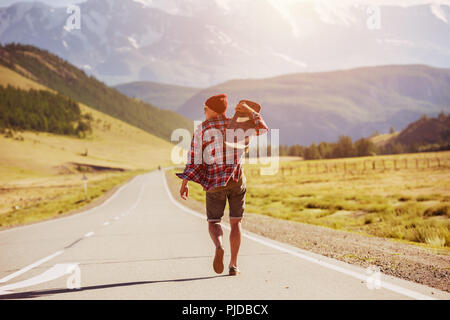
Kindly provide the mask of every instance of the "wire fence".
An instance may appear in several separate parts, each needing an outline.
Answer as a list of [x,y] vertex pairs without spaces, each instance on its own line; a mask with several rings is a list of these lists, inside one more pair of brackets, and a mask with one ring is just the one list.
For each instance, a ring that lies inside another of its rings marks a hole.
[[[447,168],[446,160],[438,157],[428,157],[426,158],[415,158],[393,159],[368,159],[356,161],[321,161],[295,164],[295,166],[280,166],[278,173],[284,176],[292,175],[305,174],[343,173],[346,174],[358,174],[371,173],[379,171],[381,172],[389,170],[397,171],[404,170],[439,169]],[[250,175],[255,176],[259,176],[261,171],[257,168],[251,168],[246,172],[250,171]]]

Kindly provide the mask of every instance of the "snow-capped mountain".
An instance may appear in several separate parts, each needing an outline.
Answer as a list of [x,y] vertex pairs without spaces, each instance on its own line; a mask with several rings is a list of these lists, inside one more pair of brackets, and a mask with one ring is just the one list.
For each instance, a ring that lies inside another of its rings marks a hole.
[[235,78],[264,78],[287,73],[331,70],[369,65],[417,63],[450,68],[450,6],[443,5],[393,6],[372,7],[363,5],[334,7],[324,5],[325,1],[307,2],[292,2],[281,7],[279,1],[271,0],[88,0],[79,4],[81,28],[69,31],[64,27],[74,12],[68,12],[66,7],[54,7],[40,3],[17,3],[8,7],[0,8],[0,39],[1,43],[16,42],[31,44],[49,50],[111,85],[119,83],[145,80],[191,86],[205,87]]

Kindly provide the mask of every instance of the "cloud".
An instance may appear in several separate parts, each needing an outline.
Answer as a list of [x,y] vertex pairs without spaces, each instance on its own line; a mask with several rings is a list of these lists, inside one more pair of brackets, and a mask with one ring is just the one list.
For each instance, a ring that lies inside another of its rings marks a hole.
[[439,4],[432,4],[430,7],[431,11],[437,18],[441,20],[447,24],[448,24],[448,20],[446,15],[444,11]]
[[274,8],[278,11],[285,20],[287,20],[291,27],[292,33],[297,39],[300,35],[300,30],[295,20],[290,13],[290,10],[289,5],[296,2],[296,0],[268,0],[268,1],[272,6]]
[[351,13],[350,9],[350,5],[339,3],[339,5],[333,3],[329,1],[321,0],[315,2],[315,10],[319,16],[322,22],[329,24],[346,26],[350,26],[356,21],[356,17]]
[[274,51],[273,55],[278,57],[289,63],[296,65],[303,68],[307,67],[307,64],[303,62],[292,58],[284,54],[275,52]]

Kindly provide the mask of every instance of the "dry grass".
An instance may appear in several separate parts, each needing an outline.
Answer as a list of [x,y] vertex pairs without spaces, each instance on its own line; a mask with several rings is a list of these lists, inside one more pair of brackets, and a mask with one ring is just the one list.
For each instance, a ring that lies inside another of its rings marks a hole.
[[[257,165],[244,165],[248,182],[247,186],[246,211],[278,218],[328,227],[353,232],[390,238],[437,247],[450,246],[450,152],[415,154],[349,159],[287,162],[280,163],[281,167],[294,169],[280,170],[276,176],[259,176]],[[406,169],[395,169],[389,161],[406,159],[413,165],[415,158],[437,158],[441,158],[441,167],[429,167],[423,165],[418,169],[411,165]],[[363,170],[363,162],[374,159],[380,162],[386,160],[386,169],[379,167],[375,170]],[[190,182],[190,193],[193,199],[204,202],[203,190],[197,185]],[[338,163],[338,172],[324,170],[326,163],[330,168],[333,163]],[[345,161],[347,165],[347,174],[342,168]],[[317,163],[319,170],[315,172]],[[309,163],[310,167],[309,173],[307,167]]]
[[37,90],[47,90],[53,92],[55,91],[46,88],[46,87],[26,78],[15,72],[5,67],[0,65],[0,85],[5,86],[9,85],[20,88],[24,90],[34,89]]
[[[0,196],[2,200],[2,204],[0,216],[0,228],[11,227],[40,221],[57,217],[82,208],[115,187],[125,182],[134,176],[144,171],[134,171],[94,174],[89,175],[87,198],[85,196],[82,182],[72,175],[70,178],[65,177],[65,184],[57,185],[55,179],[48,179],[49,185],[45,184],[44,181],[36,181],[37,185],[27,185],[27,186],[1,190]],[[4,207],[4,200],[14,203],[11,207]]]
[[[74,168],[70,163],[78,163],[126,169],[126,172],[97,172],[87,173],[91,187],[91,199],[95,198],[103,194],[114,186],[139,173],[155,169],[159,165],[169,165],[172,144],[119,120],[81,104],[79,104],[83,114],[89,113],[92,117],[92,133],[84,139],[47,133],[25,132],[15,132],[12,138],[4,134],[0,135],[0,225],[7,226],[29,222],[65,213],[86,204],[80,200],[81,178],[86,172]],[[0,86],[9,84],[24,89],[48,89],[4,67],[0,67]]]

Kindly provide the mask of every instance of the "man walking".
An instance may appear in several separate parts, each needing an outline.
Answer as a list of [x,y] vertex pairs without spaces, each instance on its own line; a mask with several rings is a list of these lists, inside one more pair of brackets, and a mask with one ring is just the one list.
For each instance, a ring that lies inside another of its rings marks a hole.
[[[213,268],[216,273],[222,273],[224,269],[224,249],[222,244],[223,232],[220,223],[223,216],[227,198],[229,203],[230,217],[230,243],[231,257],[229,265],[229,275],[236,275],[240,273],[237,263],[237,259],[241,241],[241,222],[245,208],[246,179],[241,164],[242,157],[224,144],[227,136],[226,132],[231,120],[225,116],[227,105],[227,97],[224,93],[207,99],[204,106],[204,111],[206,119],[197,129],[192,140],[188,161],[183,173],[176,175],[183,180],[180,190],[180,196],[186,200],[188,196],[188,180],[201,184],[206,192],[206,209],[209,233],[216,248],[213,264]],[[253,129],[256,135],[266,132],[268,128],[258,112],[259,108],[252,108],[248,105],[254,103],[249,101],[241,101],[236,107],[236,112],[247,115],[254,125]]]

